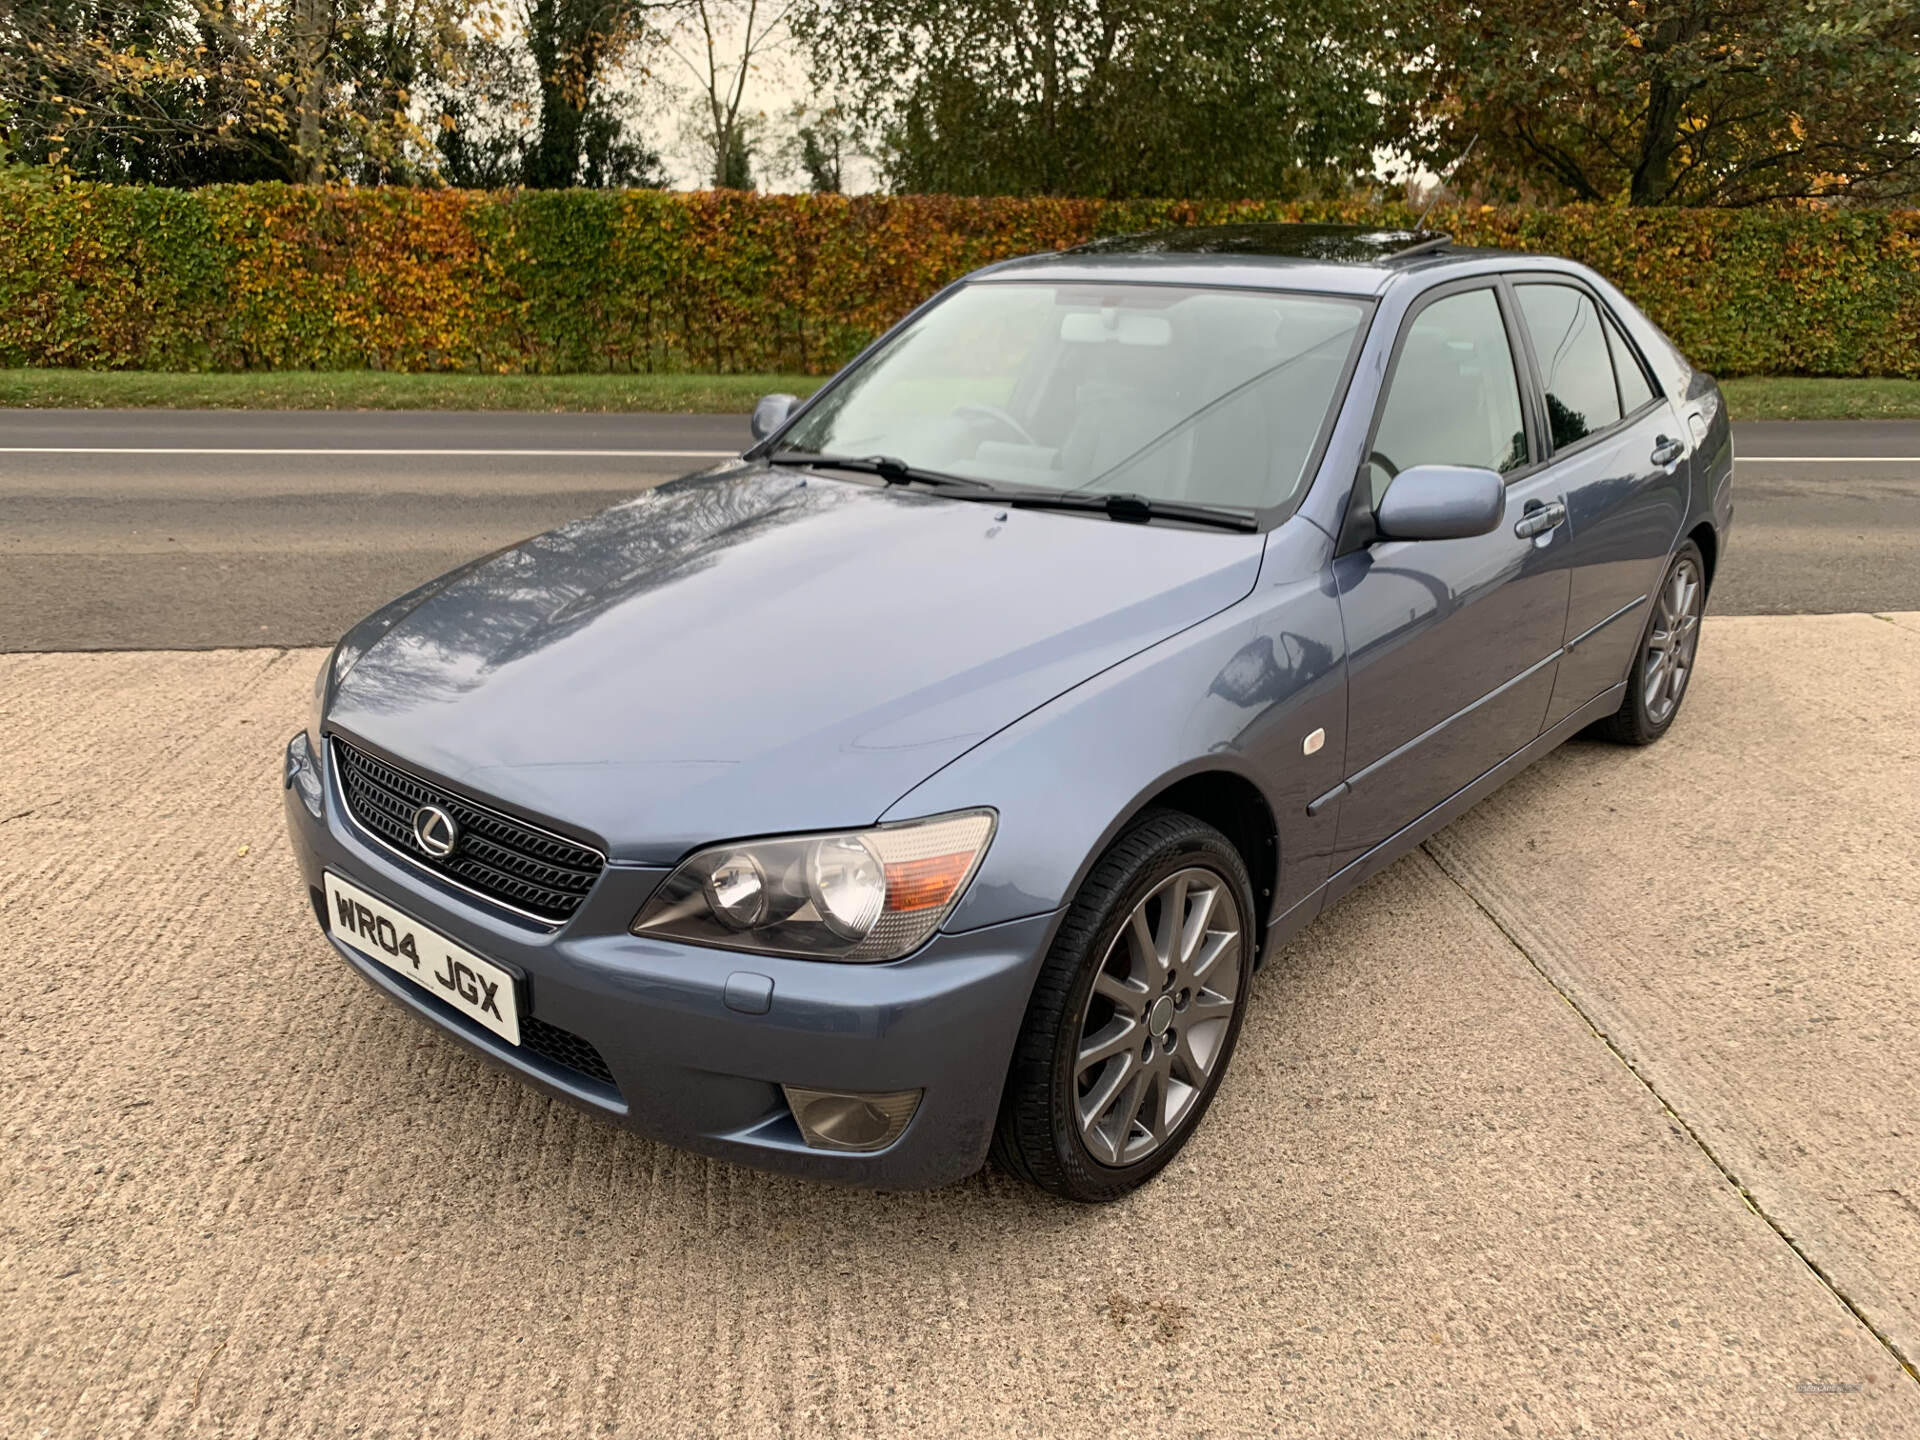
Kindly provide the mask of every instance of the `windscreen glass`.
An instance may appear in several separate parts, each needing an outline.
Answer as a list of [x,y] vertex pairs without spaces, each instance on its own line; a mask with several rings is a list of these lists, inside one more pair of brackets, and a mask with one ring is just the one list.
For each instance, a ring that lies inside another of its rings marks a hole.
[[1360,301],[1314,295],[1156,286],[988,282],[969,285],[926,313],[830,392],[781,439],[780,448],[846,456],[886,455],[922,468],[1000,484],[1249,508],[1285,504],[1300,487],[1368,312]]

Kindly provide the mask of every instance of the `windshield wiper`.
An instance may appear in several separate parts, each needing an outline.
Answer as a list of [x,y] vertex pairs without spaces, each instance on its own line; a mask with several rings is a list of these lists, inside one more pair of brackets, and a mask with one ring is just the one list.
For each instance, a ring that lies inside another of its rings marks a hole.
[[1003,504],[1018,508],[1053,509],[1103,513],[1113,520],[1134,523],[1171,520],[1241,531],[1257,531],[1260,523],[1255,515],[1218,507],[1175,501],[1151,500],[1133,493],[1096,494],[1077,491],[1003,489],[983,480],[924,469],[886,455],[855,456],[801,451],[777,451],[766,457],[770,463],[794,467],[836,469],[875,476],[892,485],[919,484],[965,492],[954,497]]
[[1077,491],[999,491],[990,497],[994,502],[1018,508],[1055,509],[1104,513],[1112,520],[1131,523],[1149,523],[1156,520],[1171,520],[1240,531],[1258,531],[1260,523],[1256,515],[1225,508],[1177,501],[1152,500],[1134,493],[1095,494]]
[[770,463],[794,467],[836,469],[873,475],[893,485],[923,484],[934,487],[986,490],[993,488],[985,481],[920,468],[893,457],[881,455],[848,456],[802,451],[777,451],[767,457]]

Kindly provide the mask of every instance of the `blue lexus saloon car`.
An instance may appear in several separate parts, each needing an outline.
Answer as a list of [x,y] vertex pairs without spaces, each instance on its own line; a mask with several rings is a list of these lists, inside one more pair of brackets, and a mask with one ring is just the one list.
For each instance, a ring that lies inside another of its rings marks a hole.
[[1460,248],[1438,233],[1247,225],[1127,237],[984,268],[927,300],[807,401],[766,397],[742,456],[465,566],[383,607],[344,636],[318,676],[310,719],[285,752],[285,815],[315,916],[339,957],[390,999],[523,1077],[651,1137],[731,1161],[879,1188],[937,1186],[995,1162],[1062,1197],[1104,1202],[1138,1187],[1181,1151],[1225,1079],[1262,960],[1351,889],[1577,731],[1639,746],[1661,738],[1683,703],[1731,510],[1732,440],[1720,392],[1606,279],[1564,259]]

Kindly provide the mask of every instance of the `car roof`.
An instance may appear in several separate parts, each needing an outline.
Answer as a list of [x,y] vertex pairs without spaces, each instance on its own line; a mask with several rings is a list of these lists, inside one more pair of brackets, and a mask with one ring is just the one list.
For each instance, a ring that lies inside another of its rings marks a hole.
[[1330,224],[1246,223],[1178,228],[1103,238],[1063,251],[1014,259],[978,272],[982,277],[1069,280],[1119,279],[1376,295],[1401,276],[1507,256],[1508,252],[1457,245],[1446,232]]

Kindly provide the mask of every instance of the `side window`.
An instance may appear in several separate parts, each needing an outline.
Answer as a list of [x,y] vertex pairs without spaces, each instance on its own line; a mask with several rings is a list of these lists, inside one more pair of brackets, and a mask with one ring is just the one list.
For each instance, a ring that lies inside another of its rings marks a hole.
[[1488,468],[1504,473],[1525,464],[1528,457],[1516,370],[1496,295],[1492,289],[1476,289],[1443,298],[1419,311],[1404,336],[1368,464],[1373,504],[1377,507],[1393,474],[1420,464],[1450,464]]
[[1515,287],[1546,393],[1551,442],[1557,450],[1612,425],[1622,417],[1608,345],[1594,304],[1584,292],[1565,285],[1526,283]]
[[1626,414],[1632,414],[1653,399],[1655,393],[1638,359],[1615,323],[1609,316],[1604,324],[1618,382],[1622,408]]

